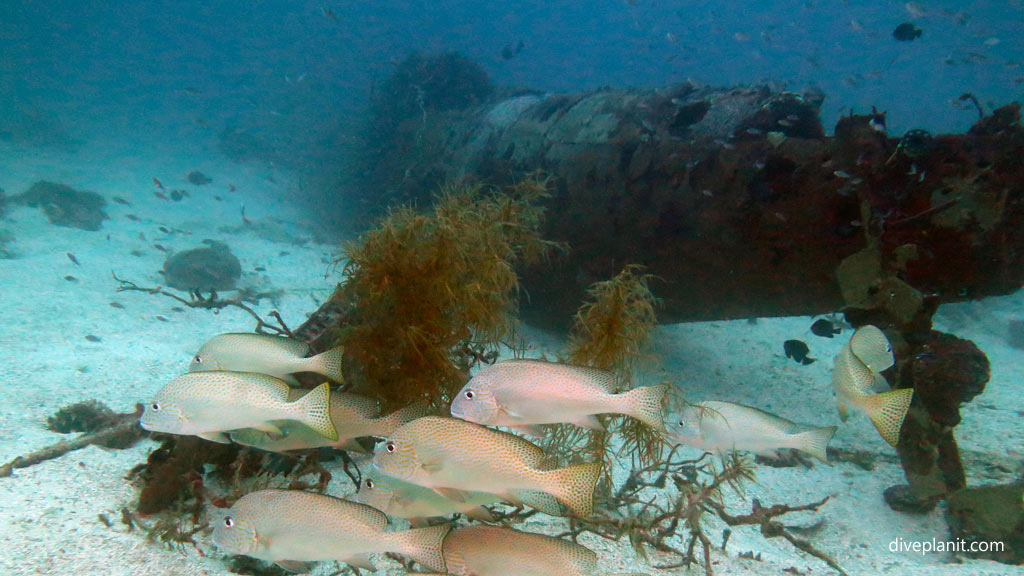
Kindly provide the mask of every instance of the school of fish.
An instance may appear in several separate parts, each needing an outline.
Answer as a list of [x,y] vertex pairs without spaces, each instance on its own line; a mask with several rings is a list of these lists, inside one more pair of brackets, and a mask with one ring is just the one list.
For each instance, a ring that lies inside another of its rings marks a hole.
[[[733,402],[710,400],[688,405],[666,426],[664,411],[667,386],[626,388],[610,371],[541,360],[509,360],[482,367],[453,398],[450,417],[430,415],[420,403],[383,415],[375,399],[332,390],[328,381],[311,390],[293,388],[296,372],[314,373],[342,383],[340,348],[309,357],[309,345],[282,336],[230,333],[212,337],[193,357],[189,371],[166,384],[146,407],[139,423],[149,431],[197,436],[216,442],[231,442],[271,452],[288,452],[326,447],[366,453],[373,444],[372,468],[351,500],[293,490],[260,490],[241,497],[216,522],[212,541],[225,552],[266,560],[294,573],[308,571],[310,562],[334,560],[373,570],[370,554],[400,554],[439,574],[483,576],[603,575],[594,552],[566,540],[483,524],[451,529],[450,524],[427,526],[427,519],[459,513],[482,523],[495,521],[489,506],[500,503],[528,506],[550,515],[585,517],[593,512],[593,495],[603,467],[597,461],[558,468],[541,448],[521,436],[492,428],[498,426],[541,437],[547,424],[570,424],[603,431],[599,416],[618,415],[636,419],[662,434],[668,441],[724,455],[737,450],[768,456],[790,448],[827,462],[826,448],[838,427],[802,425],[757,408]],[[883,390],[883,371],[895,364],[891,346],[881,329],[867,325],[857,330],[835,358],[832,380],[841,419],[846,422],[850,405],[866,413],[885,441],[894,446],[912,397],[912,389]],[[408,519],[412,530],[388,530],[388,517]]]

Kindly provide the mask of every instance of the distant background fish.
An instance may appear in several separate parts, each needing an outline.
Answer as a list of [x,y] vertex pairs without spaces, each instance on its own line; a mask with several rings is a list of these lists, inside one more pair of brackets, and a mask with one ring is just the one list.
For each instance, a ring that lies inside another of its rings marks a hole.
[[310,372],[322,375],[336,382],[342,382],[342,348],[336,348],[315,356],[307,358],[310,348],[305,342],[280,336],[251,333],[224,333],[213,337],[204,344],[193,358],[189,370],[193,372],[207,370],[225,370],[263,373],[282,379],[294,386],[298,383],[291,374],[302,372]]
[[832,338],[837,334],[841,333],[842,329],[826,318],[821,318],[812,323],[810,328],[811,332],[816,335],[827,338]]
[[295,402],[288,402],[289,387],[281,380],[264,374],[221,371],[187,373],[174,379],[162,388],[146,407],[140,421],[141,426],[150,431],[199,436],[211,440],[224,443],[229,442],[224,432],[245,428],[257,428],[280,436],[280,429],[271,422],[279,420],[293,420],[303,423],[327,438],[334,440],[338,437],[329,416],[330,388],[326,382]]
[[798,363],[805,365],[813,363],[817,359],[809,357],[809,348],[806,343],[800,340],[791,339],[784,342],[784,351],[787,358],[791,358]]
[[634,418],[660,431],[664,430],[662,400],[668,390],[667,386],[640,387],[620,394],[615,393],[617,380],[613,373],[592,368],[537,360],[511,360],[484,367],[465,385],[452,402],[451,412],[454,417],[485,425],[516,427],[535,432],[532,427],[538,424],[571,423],[587,428],[601,430],[605,429],[594,416],[600,414],[623,414]]
[[[396,411],[384,417],[380,417],[379,403],[374,399],[349,393],[333,392],[330,397],[330,418],[339,438],[332,440],[307,426],[297,422],[275,422],[280,429],[280,435],[270,434],[264,431],[250,428],[230,433],[231,440],[239,444],[274,452],[283,452],[323,447],[331,447],[348,451],[367,452],[355,439],[362,437],[385,438],[403,424],[427,414],[427,405],[415,404]],[[288,397],[290,402],[297,400],[307,394],[307,390],[291,389]]]
[[[528,533],[508,528],[476,525],[457,528],[448,534],[444,542],[443,551],[449,574],[460,576],[612,576],[599,569],[597,555],[592,551],[574,542],[539,534]],[[635,573],[627,576],[648,576]]]
[[836,357],[833,370],[832,381],[837,400],[840,417],[845,422],[848,418],[848,406],[854,406],[865,412],[881,436],[894,447],[898,442],[900,430],[913,396],[913,388],[899,389],[881,393],[874,392],[889,385],[880,373],[895,364],[891,346],[883,331],[874,326],[868,325],[858,329]]
[[670,429],[670,439],[699,449],[724,453],[736,450],[747,451],[766,456],[775,455],[777,450],[785,448],[803,451],[823,461],[827,461],[826,448],[838,428],[834,426],[816,427],[801,425],[765,411],[740,404],[720,401],[706,401],[684,407],[677,427],[674,422]]
[[369,558],[369,554],[391,552],[406,556],[433,570],[445,570],[441,549],[443,539],[450,528],[448,524],[397,532],[386,532],[387,518],[383,512],[369,506],[323,495],[288,490],[264,490],[248,494],[237,501],[216,524],[213,535],[214,544],[229,553],[241,554],[276,563],[288,570],[298,572],[309,571],[305,562],[339,560],[360,568],[375,569]]
[[374,459],[376,469],[390,476],[433,489],[444,496],[456,500],[466,500],[465,491],[490,492],[510,501],[518,501],[517,492],[523,490],[535,490],[551,494],[577,516],[586,516],[592,512],[593,492],[601,471],[600,463],[588,463],[555,470],[542,470],[537,463],[545,456],[540,448],[520,437],[457,419],[428,416],[415,420],[401,427],[376,449]]

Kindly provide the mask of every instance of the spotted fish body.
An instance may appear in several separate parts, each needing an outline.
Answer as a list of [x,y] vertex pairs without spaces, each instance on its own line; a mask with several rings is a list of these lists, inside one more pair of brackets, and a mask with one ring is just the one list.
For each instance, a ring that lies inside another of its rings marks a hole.
[[840,417],[845,422],[848,417],[848,406],[855,406],[866,413],[884,440],[894,447],[898,442],[901,426],[911,403],[913,388],[899,389],[878,393],[874,391],[888,386],[886,380],[880,373],[895,364],[890,343],[881,330],[868,324],[858,329],[836,357],[832,377],[833,387],[837,398]]
[[327,438],[336,439],[337,435],[329,416],[330,389],[326,382],[295,402],[288,402],[289,387],[281,380],[264,374],[222,371],[188,373],[176,378],[163,387],[146,407],[140,421],[141,426],[149,431],[198,436],[221,442],[227,442],[224,432],[245,428],[260,428],[276,433],[280,430],[271,422],[281,420],[291,420],[303,423]]
[[443,548],[449,574],[457,576],[598,576],[604,574],[599,568],[596,553],[576,543],[544,535],[523,532],[503,527],[474,525],[455,529],[446,536]]
[[192,359],[189,371],[221,370],[255,372],[272,375],[293,385],[298,384],[290,374],[301,372],[313,372],[324,376],[336,382],[342,382],[342,349],[338,348],[307,358],[310,348],[305,342],[281,336],[251,333],[225,333],[213,337],[204,344]]
[[774,455],[778,449],[787,448],[802,451],[827,462],[826,449],[836,430],[835,426],[819,428],[801,425],[756,408],[729,402],[707,401],[685,407],[677,426],[671,426],[670,439],[699,449],[727,453],[734,450],[748,451],[761,455]]
[[[333,392],[330,398],[330,418],[339,438],[330,440],[308,426],[295,422],[274,423],[279,426],[281,434],[273,434],[253,428],[236,431],[231,434],[231,440],[239,444],[274,452],[284,452],[324,447],[360,452],[367,451],[353,439],[364,437],[386,437],[403,424],[426,414],[426,405],[416,404],[381,417],[379,403],[374,399],[349,393]],[[289,401],[296,401],[304,395],[307,391],[292,389],[289,394]]]
[[251,493],[238,500],[217,523],[213,535],[214,544],[229,553],[240,554],[289,566],[299,562],[339,560],[358,567],[374,570],[369,554],[390,552],[404,555],[433,570],[446,570],[441,551],[443,539],[450,527],[446,525],[396,532],[386,532],[387,518],[383,512],[369,506],[328,496],[298,491],[278,490],[265,490]]
[[540,448],[520,437],[461,420],[431,416],[412,421],[397,430],[376,448],[373,465],[384,474],[434,490],[447,497],[465,500],[464,492],[488,492],[512,501],[518,500],[517,493],[523,490],[544,492],[553,496],[576,515],[585,516],[592,512],[593,492],[601,470],[600,463],[589,463],[556,470],[544,470],[537,465],[545,456]]
[[454,417],[485,425],[523,428],[539,424],[572,423],[591,429],[604,429],[594,416],[600,414],[623,414],[639,420],[660,431],[664,430],[662,419],[662,400],[667,390],[666,386],[640,387],[620,394],[615,392],[619,382],[614,373],[588,367],[534,360],[510,360],[484,367],[467,383],[453,401],[450,411]]

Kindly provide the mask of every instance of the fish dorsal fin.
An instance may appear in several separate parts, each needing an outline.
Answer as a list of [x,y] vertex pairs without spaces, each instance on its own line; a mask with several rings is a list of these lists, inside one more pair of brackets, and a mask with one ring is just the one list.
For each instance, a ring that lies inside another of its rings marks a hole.
[[737,403],[714,401],[709,401],[702,404],[715,414],[719,416],[728,424],[730,419],[734,420],[742,418],[754,423],[788,434],[794,434],[806,431],[812,428],[789,420],[777,415],[755,407]]
[[621,380],[612,372],[590,367],[558,362],[553,362],[537,359],[512,359],[501,363],[515,368],[526,367],[545,368],[554,372],[562,371],[563,373],[579,377],[606,393],[615,393],[621,386]]
[[871,325],[865,325],[858,329],[851,338],[849,344],[853,354],[866,366],[873,372],[881,372],[891,367],[895,363],[891,345],[888,339],[880,329]]

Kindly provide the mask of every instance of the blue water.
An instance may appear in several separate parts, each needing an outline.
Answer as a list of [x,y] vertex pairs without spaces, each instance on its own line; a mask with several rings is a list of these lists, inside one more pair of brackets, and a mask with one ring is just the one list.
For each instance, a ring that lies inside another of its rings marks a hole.
[[[891,137],[916,128],[937,134],[965,132],[979,116],[960,96],[973,93],[986,113],[1024,97],[1024,1],[718,0],[576,0],[492,1],[422,0],[76,1],[0,0],[0,189],[11,197],[38,180],[58,181],[107,196],[110,219],[101,233],[52,228],[34,208],[0,206],[0,254],[9,249],[14,259],[0,259],[0,462],[65,438],[42,429],[46,416],[68,403],[97,397],[118,410],[130,410],[180,371],[200,343],[212,333],[252,329],[252,317],[236,308],[216,315],[136,292],[117,293],[112,271],[148,286],[160,285],[165,253],[197,247],[204,237],[231,242],[242,263],[244,284],[281,293],[255,307],[263,314],[277,308],[293,328],[329,296],[340,276],[334,262],[339,234],[319,236],[319,219],[338,216],[305,200],[329,198],[332,191],[315,188],[359,148],[372,95],[410,53],[456,52],[481,65],[495,85],[568,94],[605,87],[660,87],[688,81],[715,86],[766,85],[799,93],[812,88],[827,95],[819,114],[827,133],[850,112],[885,111]],[[0,516],[12,519],[0,532],[0,566],[12,574],[227,574],[222,558],[166,550],[119,526],[111,531],[97,524],[97,513],[115,518],[137,495],[123,474],[157,446],[148,440],[122,453],[91,448],[0,480]],[[653,347],[663,360],[661,371],[699,399],[725,397],[827,425],[839,424],[829,383],[831,361],[846,339],[823,341],[808,333],[811,318],[785,318],[750,324],[740,321],[660,327]],[[883,489],[904,480],[894,453],[861,415],[839,429],[838,446],[880,454],[878,469],[868,474],[845,464],[804,470],[761,468],[754,494],[769,501],[808,501],[836,493],[822,545],[860,575],[892,565],[896,574],[1012,574],[1015,567],[978,562],[953,567],[949,557],[887,556],[885,548],[894,538],[942,538],[947,526],[939,510],[923,517],[894,514],[879,497]],[[994,366],[986,394],[967,406],[958,433],[971,484],[1019,478],[1022,453],[1020,379],[1024,374],[1020,348],[1007,344],[1008,321],[1024,322],[1021,295],[943,307],[935,327],[974,340]],[[776,574],[789,563],[827,575],[826,566],[752,533],[736,536],[726,570],[755,575],[759,567],[735,556],[746,550],[762,551]],[[821,362],[806,368],[784,358],[780,342],[790,338],[806,339]],[[230,157],[222,148],[225,133],[252,134],[260,144],[251,158]],[[627,545],[600,547],[601,562],[622,570],[636,560]],[[564,344],[557,335],[525,330],[538,351],[556,353]],[[181,203],[153,197],[164,187],[191,189],[195,197]],[[916,41],[898,42],[891,34],[904,21],[924,30]],[[206,188],[189,185],[186,173],[198,169],[214,178]],[[251,220],[273,230],[252,237],[236,228]],[[109,204],[113,196],[126,197],[132,206]]]
[[[68,1],[51,3],[9,0],[0,5],[0,120],[35,110],[62,122],[71,138],[86,138],[100,130],[130,135],[172,131],[199,137],[230,122],[265,121],[252,117],[273,112],[287,116],[287,124],[273,127],[281,141],[299,154],[313,152],[331,128],[360,113],[371,88],[411,51],[456,51],[483,65],[497,83],[553,91],[575,91],[603,86],[659,86],[690,79],[718,86],[771,81],[798,92],[813,84],[827,93],[822,120],[828,130],[842,113],[874,107],[889,111],[889,126],[896,134],[917,126],[934,132],[963,131],[976,115],[955,100],[963,92],[973,92],[987,108],[1009,102],[1022,94],[1024,40],[1019,32],[1024,10],[1019,2],[919,2],[912,13],[903,2],[846,1],[678,2],[652,0],[575,2],[306,2],[302,1],[109,3]],[[897,42],[890,32],[903,21],[914,21],[925,33],[914,42]],[[501,49],[522,40],[525,49],[515,58],[503,60]]]

